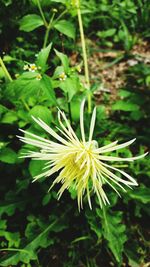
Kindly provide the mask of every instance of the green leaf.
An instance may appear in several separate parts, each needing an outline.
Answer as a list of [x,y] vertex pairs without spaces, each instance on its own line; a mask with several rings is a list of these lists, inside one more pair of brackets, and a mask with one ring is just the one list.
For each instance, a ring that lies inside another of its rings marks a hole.
[[98,31],[97,36],[101,38],[105,38],[113,36],[116,32],[116,30],[117,29],[113,28],[105,31]]
[[1,230],[0,231],[0,236],[5,238],[8,242],[8,247],[19,247],[20,241],[20,235],[17,231],[17,233],[12,233],[7,231]]
[[3,266],[16,265],[16,264],[21,262],[28,263],[32,260],[37,260],[37,254],[36,250],[40,247],[46,247],[47,245],[48,233],[54,230],[54,232],[56,227],[57,229],[57,222],[59,225],[60,217],[59,219],[57,218],[51,223],[50,224],[45,230],[40,232],[40,234],[36,235],[36,236],[29,244],[25,246],[21,249],[20,248],[16,254],[14,249],[14,255],[10,254],[9,256],[7,253],[7,258],[1,260],[0,265]]
[[80,87],[80,86],[79,82],[78,77],[73,77],[69,78],[65,78],[67,79],[63,81],[61,81],[59,86],[64,92],[68,93],[68,101],[70,102],[74,95],[79,91]]
[[35,106],[30,110],[29,114],[30,116],[34,116],[35,118],[39,118],[43,120],[45,123],[49,125],[51,123],[52,119],[52,114],[50,110],[46,107],[41,105],[37,105]]
[[0,220],[0,228],[1,230],[5,230],[7,227],[7,220]]
[[18,120],[18,119],[17,115],[15,111],[8,111],[7,114],[6,112],[2,118],[1,123],[6,123],[11,124]]
[[4,162],[5,163],[14,164],[17,160],[17,154],[10,148],[2,148],[0,152],[0,161]]
[[126,90],[122,90],[124,89],[120,90],[118,95],[123,98],[126,98],[130,96],[131,94],[131,92]]
[[48,204],[51,199],[52,195],[49,193],[47,193],[44,197],[42,201],[42,205],[44,206]]
[[17,208],[21,210],[23,209],[25,203],[22,201],[20,201],[16,202],[18,201],[11,203],[5,202],[1,203],[0,206],[0,216],[4,214],[8,214],[6,215],[11,216],[15,213],[15,211]]
[[140,186],[140,187],[133,191],[130,191],[128,192],[130,197],[133,199],[143,203],[146,204],[150,203],[150,188],[148,188],[143,185]]
[[43,167],[44,169],[45,163],[47,161],[37,160],[31,160],[29,166],[29,171],[33,178],[34,177],[37,175],[42,173],[43,171]]
[[40,86],[42,90],[43,90],[46,95],[48,99],[51,104],[55,104],[56,106],[57,102],[54,90],[52,84],[51,78],[47,75],[45,73],[42,77],[42,79],[40,81]]
[[116,102],[112,107],[113,110],[130,111],[135,111],[139,110],[139,106],[137,104],[130,102],[120,100]]
[[122,212],[116,211],[112,211],[114,212],[108,211],[104,206],[102,211],[101,209],[96,209],[97,216],[98,215],[101,219],[103,232],[104,238],[108,241],[108,245],[114,256],[117,262],[121,263],[122,261],[122,255],[124,248],[124,243],[126,242],[127,238],[125,231],[126,231],[126,227],[125,226],[122,222]]
[[62,64],[64,68],[65,73],[67,74],[69,69],[69,61],[68,57],[64,54],[60,52],[55,49],[54,49],[56,54],[59,58],[60,59]]
[[91,229],[96,235],[99,240],[102,236],[102,229],[100,223],[99,218],[96,217],[98,216],[95,216],[90,210],[86,212],[86,216],[88,220],[89,225]]
[[[66,4],[67,2],[67,0],[51,0],[53,2]],[[48,0],[46,0],[48,1],[50,0]]]
[[47,65],[46,63],[48,59],[50,51],[51,51],[52,44],[51,42],[48,46],[40,51],[37,57],[36,65],[41,67],[43,73],[44,71],[45,73],[46,68],[47,70]]
[[58,30],[60,32],[69,37],[73,39],[75,39],[75,29],[74,25],[70,22],[65,20],[60,20],[58,21],[54,24],[54,28]]
[[47,98],[51,104],[56,104],[56,99],[54,91],[52,86],[51,79],[50,77],[45,74],[43,74],[41,79],[39,81],[37,78],[38,73],[37,72],[31,73],[33,72],[27,72],[25,73],[24,73],[16,80],[10,83],[9,84],[9,85],[5,91],[5,96],[12,102],[16,102],[16,99],[27,99],[34,96],[34,98],[35,100],[37,96],[39,99],[39,96],[37,95],[44,93]]
[[20,25],[19,29],[23,31],[28,32],[32,31],[37,28],[43,25],[44,25],[44,23],[42,19],[39,15],[34,14],[30,14],[25,16],[20,20]]

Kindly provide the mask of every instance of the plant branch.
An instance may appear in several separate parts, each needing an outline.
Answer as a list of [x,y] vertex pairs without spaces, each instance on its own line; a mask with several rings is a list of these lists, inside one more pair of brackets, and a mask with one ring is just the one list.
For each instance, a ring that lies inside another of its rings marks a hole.
[[4,73],[5,73],[5,77],[7,77],[7,78],[11,83],[12,79],[11,76],[8,71],[1,57],[0,58],[0,64],[2,68]]
[[48,27],[48,23],[47,22],[44,14],[40,3],[40,0],[37,0],[37,4],[42,18],[45,26],[47,28]]
[[87,86],[88,92],[88,112],[91,113],[91,99],[90,84],[89,71],[88,67],[88,63],[86,47],[84,32],[82,19],[80,5],[79,0],[77,0],[76,5],[77,3],[77,10],[78,20],[80,32],[81,41],[83,57],[84,64],[85,80]]
[[43,48],[45,48],[47,44],[49,36],[49,35],[51,28],[53,20],[55,16],[55,14],[54,12],[51,18],[47,27],[45,35],[44,40]]

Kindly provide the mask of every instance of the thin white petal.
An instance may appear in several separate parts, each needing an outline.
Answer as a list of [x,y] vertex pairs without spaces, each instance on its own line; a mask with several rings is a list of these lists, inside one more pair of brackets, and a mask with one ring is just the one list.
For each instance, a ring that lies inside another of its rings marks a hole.
[[111,143],[100,148],[94,150],[94,152],[100,153],[102,151],[108,148],[113,147],[119,142],[117,141],[115,141]]
[[146,153],[139,156],[128,158],[113,157],[111,156],[101,156],[100,154],[99,158],[100,160],[109,161],[126,161],[131,162],[135,160],[137,160],[144,157],[149,153],[147,151]]
[[40,119],[36,119],[36,118],[32,116],[33,120],[39,125],[42,127],[40,128],[42,128],[46,131],[56,139],[62,143],[66,145],[68,144],[68,142],[57,134],[57,132],[56,134],[52,128],[51,128],[44,122],[39,118]]
[[135,138],[131,140],[122,144],[112,147],[108,148],[106,148],[102,150],[99,149],[99,152],[102,153],[110,152],[116,150],[121,149],[132,144],[136,139],[137,138]]
[[119,169],[114,167],[107,164],[102,163],[102,165],[106,167],[114,170],[119,172],[131,181],[131,184],[129,181],[128,184],[136,186],[138,186],[138,184],[135,179],[125,172]]
[[95,125],[96,115],[96,106],[93,111],[91,120],[90,127],[89,141],[90,143],[92,141],[93,133]]

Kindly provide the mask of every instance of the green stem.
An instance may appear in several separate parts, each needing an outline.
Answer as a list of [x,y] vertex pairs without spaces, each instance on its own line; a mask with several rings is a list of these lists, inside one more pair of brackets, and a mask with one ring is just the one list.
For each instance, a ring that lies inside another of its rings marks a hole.
[[47,28],[48,27],[48,23],[47,22],[44,14],[40,3],[40,0],[37,0],[37,4],[42,18],[45,26]]
[[48,45],[47,44],[48,40],[50,31],[51,29],[52,23],[55,16],[55,14],[54,12],[47,27],[44,39],[43,49],[44,48]]
[[71,103],[69,101],[69,96],[67,92],[67,97],[68,109],[70,122],[71,126],[72,124],[72,118],[71,107]]
[[28,105],[22,97],[21,100],[27,111],[30,111],[30,109]]
[[[56,12],[54,12],[51,18],[49,23],[46,28],[47,28],[46,31],[45,35],[44,40],[43,48],[45,48],[47,44],[49,36],[50,31],[52,27],[52,23],[55,16]],[[55,21],[55,24],[59,19],[60,21],[60,19],[67,11],[68,10],[64,10],[58,17]]]
[[67,12],[67,10],[64,10],[57,18],[55,21],[56,22],[60,20],[62,16],[64,16]]
[[91,100],[90,83],[89,73],[88,64],[87,55],[85,39],[83,25],[81,13],[80,4],[80,0],[77,0],[77,10],[78,20],[80,32],[81,41],[83,57],[84,64],[85,80],[87,85],[88,93],[88,112],[91,113]]
[[0,58],[0,64],[5,74],[5,78],[6,76],[7,78],[11,83],[12,79],[11,76],[8,71],[1,57]]

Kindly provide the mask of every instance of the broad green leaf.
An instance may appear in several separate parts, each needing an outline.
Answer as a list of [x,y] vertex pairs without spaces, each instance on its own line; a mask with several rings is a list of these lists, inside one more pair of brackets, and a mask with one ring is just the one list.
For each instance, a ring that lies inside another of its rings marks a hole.
[[130,102],[120,100],[116,102],[112,107],[113,110],[130,111],[135,111],[139,110],[139,106],[137,104]]
[[18,119],[17,115],[15,111],[8,111],[7,114],[6,112],[2,118],[1,123],[6,123],[11,124],[18,120]]
[[28,32],[32,31],[37,28],[43,25],[44,25],[44,23],[42,19],[39,15],[34,14],[30,14],[25,16],[20,20],[20,25],[19,29],[23,31]]
[[42,77],[42,79],[40,81],[40,87],[47,97],[49,101],[49,103],[52,104],[50,105],[55,104],[56,106],[57,102],[54,90],[52,86],[52,82],[50,77],[48,75],[44,74]]
[[42,70],[42,72],[46,72],[45,71],[47,68],[47,63],[46,65],[49,55],[52,45],[52,44],[51,42],[48,46],[40,51],[37,57],[36,65],[39,67],[40,66]]
[[130,96],[131,94],[131,92],[126,90],[122,90],[124,89],[120,90],[118,95],[123,98],[126,98]]
[[73,99],[72,103],[71,104],[71,113],[73,121],[77,121],[78,122],[80,118],[80,107],[81,103],[79,99]]
[[124,248],[124,243],[125,243],[127,239],[126,232],[126,228],[124,224],[122,222],[122,212],[116,211],[112,211],[114,212],[109,211],[104,207],[103,206],[103,210],[99,209],[95,209],[97,214],[101,219],[102,226],[103,230],[103,234],[104,238],[108,241],[108,245],[114,256],[117,262],[121,263],[122,261],[122,255]]
[[59,58],[60,59],[62,64],[64,68],[65,73],[67,74],[67,73],[69,69],[69,61],[68,57],[64,54],[60,52],[55,49],[54,49],[56,54]]
[[47,161],[35,160],[31,160],[29,166],[29,171],[32,176],[33,177],[37,175],[42,173],[43,171],[43,167],[44,169],[45,163]]
[[15,102],[17,98],[18,99],[29,99],[29,98],[34,96],[34,99],[39,98],[38,94],[39,95],[44,94],[47,98],[48,99],[50,104],[56,104],[56,99],[54,91],[52,87],[51,78],[45,74],[44,73],[39,81],[36,76],[40,74],[36,72],[25,72],[16,80],[10,83],[5,91],[5,95],[11,102]]
[[54,24],[54,28],[58,30],[60,32],[69,37],[73,39],[75,39],[75,29],[74,25],[70,22],[65,20],[60,20],[58,21]]
[[29,114],[30,116],[34,116],[35,118],[39,118],[43,120],[45,123],[49,125],[51,123],[52,119],[52,114],[50,110],[51,109],[49,109],[46,107],[41,105],[37,105],[35,106],[30,110]]
[[14,164],[17,160],[17,156],[16,152],[11,149],[12,148],[4,147],[6,148],[2,148],[0,151],[0,161],[4,162],[5,163]]
[[65,79],[67,80],[61,81],[59,86],[62,90],[68,94],[68,101],[70,102],[74,95],[79,91],[80,87],[80,86],[79,82],[78,77],[74,76],[75,77],[67,78]]

